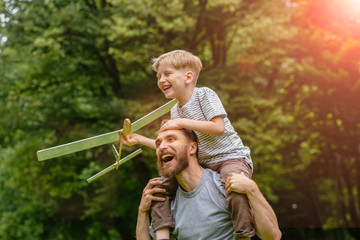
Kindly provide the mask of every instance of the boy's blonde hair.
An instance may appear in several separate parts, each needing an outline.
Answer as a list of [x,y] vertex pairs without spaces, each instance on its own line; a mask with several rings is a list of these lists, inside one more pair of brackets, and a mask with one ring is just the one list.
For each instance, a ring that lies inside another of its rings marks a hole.
[[183,50],[173,50],[173,51],[165,53],[156,58],[154,58],[151,60],[153,64],[152,65],[153,70],[157,72],[161,64],[168,64],[172,66],[177,70],[182,69],[188,68],[192,70],[193,71],[195,80],[197,80],[198,77],[202,68],[202,63],[199,57],[198,57],[194,55],[190,52]]

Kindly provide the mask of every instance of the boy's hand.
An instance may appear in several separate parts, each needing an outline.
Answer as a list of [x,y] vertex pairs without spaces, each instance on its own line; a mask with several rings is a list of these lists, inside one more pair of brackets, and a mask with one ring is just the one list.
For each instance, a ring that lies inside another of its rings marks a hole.
[[224,134],[225,130],[225,126],[223,118],[223,116],[217,116],[212,118],[212,119],[208,121],[196,120],[184,118],[173,119],[171,120],[163,121],[162,125],[159,131],[160,132],[168,130],[179,130],[184,128],[205,134],[210,135],[217,136],[221,136]]
[[170,120],[167,120],[161,127],[159,131],[160,132],[168,130],[178,130],[184,128],[182,124],[182,122],[186,120],[187,119],[174,119]]
[[141,135],[133,133],[132,134],[126,135],[121,134],[121,139],[122,143],[128,146],[132,146],[140,143],[140,139]]
[[149,147],[156,150],[155,141],[156,140],[148,138],[142,135],[134,133],[127,135],[125,135],[121,134],[121,139],[122,143],[128,146],[132,146],[137,144],[141,144],[145,146]]

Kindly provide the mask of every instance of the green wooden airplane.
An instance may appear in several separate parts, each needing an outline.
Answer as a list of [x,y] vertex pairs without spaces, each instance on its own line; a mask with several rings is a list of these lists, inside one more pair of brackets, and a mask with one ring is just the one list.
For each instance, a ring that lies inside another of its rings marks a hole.
[[[127,135],[135,132],[148,124],[153,121],[157,119],[170,111],[173,106],[178,102],[174,99],[134,122],[132,124],[128,118],[124,120],[123,128],[121,130],[115,131],[92,137],[69,143],[45,149],[37,151],[37,156],[39,161],[42,161],[72,153],[84,150],[118,141],[121,135],[122,134]],[[93,181],[105,174],[115,169],[118,169],[119,166],[142,152],[143,150],[139,149],[125,157],[121,159],[122,143],[121,140],[118,153],[114,145],[113,146],[113,152],[116,159],[116,162],[107,168],[95,175],[86,180],[89,182]]]

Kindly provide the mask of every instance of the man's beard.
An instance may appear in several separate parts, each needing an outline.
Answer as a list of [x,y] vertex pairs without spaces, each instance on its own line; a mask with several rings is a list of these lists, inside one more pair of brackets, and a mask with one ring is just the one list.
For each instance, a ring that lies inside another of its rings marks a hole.
[[186,154],[185,147],[183,147],[185,148],[176,155],[176,159],[175,159],[171,161],[175,161],[169,166],[163,165],[163,163],[162,161],[158,159],[157,163],[160,176],[162,176],[170,179],[173,178],[180,173],[186,168],[189,166],[189,161]]

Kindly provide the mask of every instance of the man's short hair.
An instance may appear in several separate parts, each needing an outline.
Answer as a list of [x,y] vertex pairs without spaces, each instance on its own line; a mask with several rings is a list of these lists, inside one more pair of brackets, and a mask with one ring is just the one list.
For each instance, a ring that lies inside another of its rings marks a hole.
[[200,59],[200,58],[185,50],[173,50],[173,51],[165,53],[156,58],[154,58],[151,60],[153,64],[152,65],[153,70],[157,72],[161,64],[168,64],[172,66],[176,69],[178,70],[180,69],[184,69],[188,68],[192,70],[195,76],[196,81],[198,77],[202,68],[202,63]]
[[197,136],[193,130],[188,130],[190,129],[188,129],[184,128],[180,130],[183,130],[187,138],[192,141],[197,143],[198,139],[197,140]]

